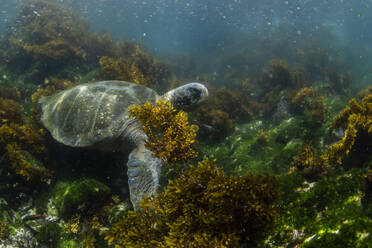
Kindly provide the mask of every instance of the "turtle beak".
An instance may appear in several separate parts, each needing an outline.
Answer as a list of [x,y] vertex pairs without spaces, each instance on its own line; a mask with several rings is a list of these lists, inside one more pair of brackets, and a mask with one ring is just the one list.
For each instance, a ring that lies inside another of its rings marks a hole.
[[189,110],[193,110],[199,106],[200,106],[201,103],[205,101],[208,96],[209,95],[208,90],[203,84],[199,83],[192,83],[193,85],[191,86],[194,86],[190,88],[193,93],[189,94],[194,96],[194,97],[192,106],[190,106]]
[[203,85],[204,89],[205,98],[209,96],[209,93],[207,88]]
[[209,93],[208,94],[208,89],[202,84],[198,83],[198,87],[201,92],[201,98],[205,98],[208,97]]
[[200,101],[202,102],[203,101],[207,99],[205,98],[207,98],[209,94],[208,90],[203,84],[199,84],[199,85],[201,92],[201,97]]

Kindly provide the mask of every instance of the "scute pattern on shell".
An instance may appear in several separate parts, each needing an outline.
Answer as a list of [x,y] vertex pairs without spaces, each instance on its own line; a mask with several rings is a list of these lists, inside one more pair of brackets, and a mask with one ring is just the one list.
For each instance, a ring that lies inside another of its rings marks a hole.
[[[129,118],[128,107],[133,104],[142,104],[147,101],[154,103],[158,96],[155,91],[141,85],[123,81],[102,81],[102,82],[83,84],[73,88],[61,92],[53,96],[41,99],[42,109],[42,122],[56,140],[66,145],[82,147],[91,146],[106,141],[111,146],[115,146],[114,140],[120,136],[129,142],[135,140],[136,135],[143,135],[140,127],[137,121]],[[116,147],[110,147],[113,151]]]

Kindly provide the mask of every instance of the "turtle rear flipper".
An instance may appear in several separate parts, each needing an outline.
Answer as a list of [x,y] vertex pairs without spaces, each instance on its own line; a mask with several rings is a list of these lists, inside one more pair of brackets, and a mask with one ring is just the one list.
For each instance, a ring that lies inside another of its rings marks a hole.
[[146,149],[144,145],[140,145],[130,153],[127,164],[128,169],[127,173],[128,177],[128,182],[130,194],[130,198],[134,208],[134,210],[138,210],[140,202],[144,197],[154,195],[159,185],[159,180],[161,168],[161,160],[152,156],[152,152]]

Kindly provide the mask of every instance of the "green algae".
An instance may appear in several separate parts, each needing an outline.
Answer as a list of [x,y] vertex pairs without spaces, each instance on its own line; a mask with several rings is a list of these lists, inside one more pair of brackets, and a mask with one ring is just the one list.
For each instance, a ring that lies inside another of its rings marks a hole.
[[59,240],[61,236],[62,230],[62,228],[56,223],[48,223],[40,228],[36,236],[37,241],[41,244],[45,245],[49,247],[56,247]]
[[93,215],[103,204],[109,200],[110,196],[110,188],[100,182],[96,180],[91,178],[87,178],[69,183],[70,182],[60,182],[56,185],[55,192],[55,204],[59,215],[63,218],[68,219],[75,214]]
[[71,240],[62,240],[58,242],[57,247],[58,248],[77,248],[81,247],[77,241]]
[[208,157],[217,159],[218,163],[222,165],[224,171],[230,174],[245,175],[246,173],[261,174],[265,173],[282,172],[288,170],[292,157],[300,151],[303,141],[297,137],[303,135],[303,132],[297,130],[296,125],[290,119],[284,121],[278,126],[273,128],[268,124],[259,121],[251,122],[247,124],[237,126],[235,132],[230,136],[226,138],[223,142],[210,145],[203,145],[198,147],[201,154]]
[[271,237],[265,241],[265,247],[276,247],[280,246],[289,247],[298,245],[301,247],[368,247],[372,240],[370,233],[372,229],[372,221],[368,216],[361,203],[363,195],[363,175],[364,171],[360,169],[356,169],[345,172],[345,171],[337,173],[331,177],[325,177],[314,183],[308,183],[300,174],[296,173],[280,176],[281,189],[284,193],[281,201],[279,204],[279,217],[277,221],[276,226],[271,232]]

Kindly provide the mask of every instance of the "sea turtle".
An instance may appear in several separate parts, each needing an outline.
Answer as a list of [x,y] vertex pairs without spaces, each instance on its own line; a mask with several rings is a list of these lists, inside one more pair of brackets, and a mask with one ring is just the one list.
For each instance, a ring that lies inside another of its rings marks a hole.
[[148,101],[153,104],[160,99],[165,99],[169,101],[178,109],[189,110],[194,108],[206,98],[208,94],[207,88],[199,83],[190,83],[174,89],[161,96],[151,89],[134,83],[123,81],[103,81],[94,83],[82,84],[50,96],[41,98],[39,102],[42,108],[41,121],[51,134],[55,140],[69,146],[76,147],[90,147],[106,151],[120,151],[129,153],[127,165],[128,182],[131,202],[137,210],[139,202],[144,196],[154,194],[158,186],[161,160],[152,156],[152,152],[145,148],[146,136],[140,123],[135,119],[129,117],[128,107],[134,104],[143,104]]

